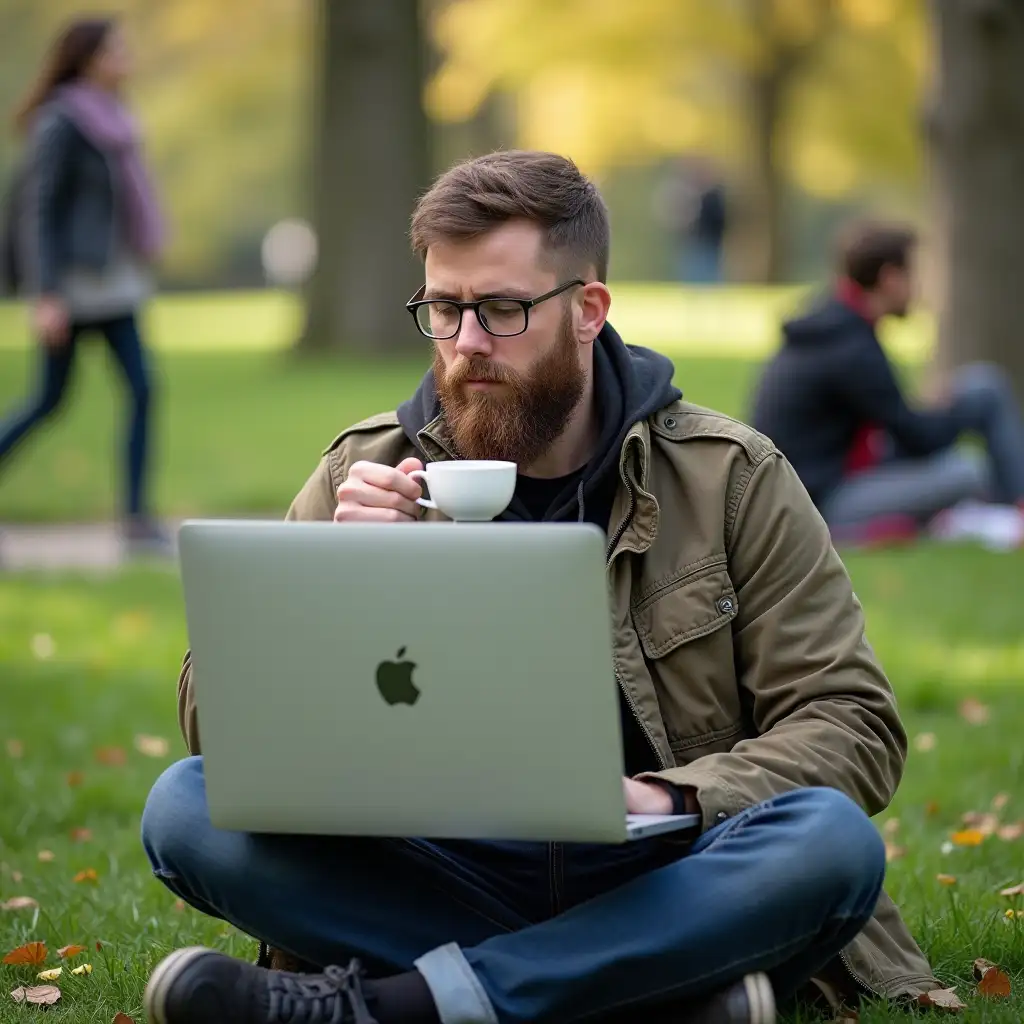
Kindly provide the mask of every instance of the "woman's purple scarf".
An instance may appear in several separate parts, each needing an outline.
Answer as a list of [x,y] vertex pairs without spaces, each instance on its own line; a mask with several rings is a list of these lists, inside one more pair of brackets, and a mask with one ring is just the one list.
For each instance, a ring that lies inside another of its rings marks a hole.
[[133,249],[146,260],[153,260],[158,254],[163,244],[163,228],[157,197],[142,157],[139,131],[136,123],[126,106],[114,95],[81,80],[57,89],[53,97],[88,140],[111,161],[117,174],[114,193],[122,195],[128,239]]

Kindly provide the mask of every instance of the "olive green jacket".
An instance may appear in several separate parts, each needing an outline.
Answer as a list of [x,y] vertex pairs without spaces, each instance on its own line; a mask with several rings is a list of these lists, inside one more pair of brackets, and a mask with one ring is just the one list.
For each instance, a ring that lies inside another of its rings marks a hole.
[[[798,787],[828,786],[846,793],[871,816],[886,808],[902,776],[907,740],[889,683],[865,637],[863,612],[826,527],[791,466],[765,436],[725,416],[679,401],[630,428],[620,451],[618,489],[609,524],[607,558],[616,677],[660,761],[660,777],[695,790],[706,829],[759,802]],[[355,425],[336,438],[286,513],[289,520],[331,520],[338,490],[353,463],[362,460],[391,465],[424,453],[433,461],[455,457],[442,416],[418,433],[419,453],[391,412]],[[830,982],[848,995],[870,992],[890,997],[910,996],[940,987],[890,899],[883,894],[873,919],[833,967]],[[190,751],[199,752],[199,735],[187,654],[178,687],[179,720]]]

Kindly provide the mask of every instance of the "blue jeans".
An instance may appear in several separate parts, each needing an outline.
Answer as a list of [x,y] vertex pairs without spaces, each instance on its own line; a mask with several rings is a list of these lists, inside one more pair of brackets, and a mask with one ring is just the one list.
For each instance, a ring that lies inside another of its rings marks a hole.
[[608,845],[290,836],[221,831],[208,820],[202,757],[191,757],[169,767],[153,786],[142,819],[142,840],[157,878],[194,907],[318,965],[360,957],[372,975],[420,969],[433,993],[443,1024],[579,1021],[662,1001],[683,1001],[710,993],[754,970],[768,971],[779,999],[786,999],[856,936],[874,910],[886,869],[883,843],[868,817],[846,796],[824,787],[794,791],[735,815],[690,843],[662,838]]
[[126,505],[128,514],[135,517],[143,512],[143,494],[148,448],[148,426],[150,417],[151,387],[146,362],[134,315],[92,324],[72,324],[67,342],[58,348],[40,347],[40,368],[38,389],[29,401],[0,424],[0,462],[4,459],[31,431],[58,410],[65,396],[78,343],[84,334],[95,331],[103,334],[123,374],[130,393],[131,405],[125,448]]
[[951,407],[969,431],[977,434],[985,446],[984,454],[950,447],[928,457],[915,457],[895,450],[881,465],[852,476],[833,491],[822,504],[823,516],[833,529],[854,526],[883,516],[904,515],[924,521],[968,498],[1014,505],[1024,499],[1024,426],[1013,390],[1004,372],[994,365],[979,363],[962,367],[953,379]]

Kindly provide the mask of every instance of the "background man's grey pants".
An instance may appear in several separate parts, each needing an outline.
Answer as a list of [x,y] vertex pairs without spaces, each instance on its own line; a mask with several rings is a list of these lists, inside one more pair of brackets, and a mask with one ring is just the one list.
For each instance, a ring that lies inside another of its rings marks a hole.
[[1000,368],[987,364],[974,364],[961,369],[954,379],[952,406],[961,413],[969,431],[976,432],[984,442],[986,452],[949,448],[930,456],[917,458],[895,456],[876,467],[858,474],[839,486],[823,504],[822,513],[831,527],[848,527],[884,516],[907,515],[923,521],[967,498],[1014,504],[1024,499],[1024,426],[1010,383]]

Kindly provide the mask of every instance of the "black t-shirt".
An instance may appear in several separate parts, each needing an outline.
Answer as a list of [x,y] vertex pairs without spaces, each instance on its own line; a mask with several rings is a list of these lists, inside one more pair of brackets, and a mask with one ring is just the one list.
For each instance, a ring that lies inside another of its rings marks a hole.
[[[518,475],[515,494],[534,521],[540,521],[556,499],[571,485],[577,487],[583,478],[584,467],[559,478],[538,478]],[[656,771],[659,767],[656,757],[648,739],[620,689],[619,696],[624,752],[624,773],[630,777],[644,771]],[[584,520],[594,524],[607,533],[617,481],[613,474],[594,489],[584,505]]]

